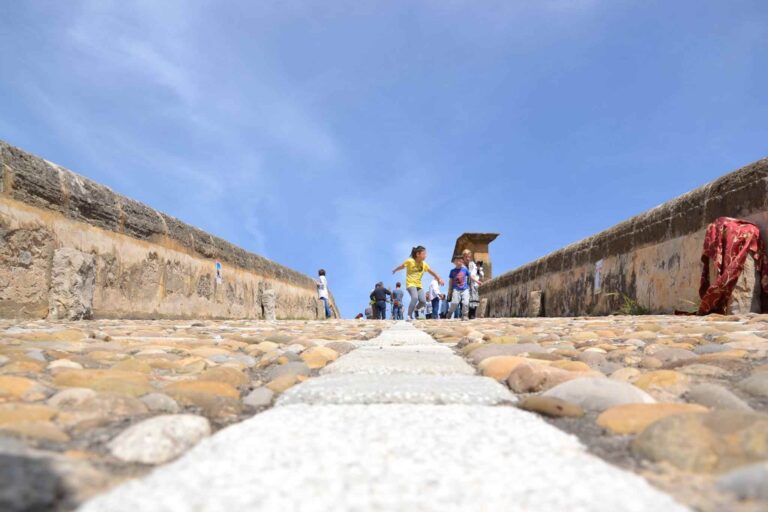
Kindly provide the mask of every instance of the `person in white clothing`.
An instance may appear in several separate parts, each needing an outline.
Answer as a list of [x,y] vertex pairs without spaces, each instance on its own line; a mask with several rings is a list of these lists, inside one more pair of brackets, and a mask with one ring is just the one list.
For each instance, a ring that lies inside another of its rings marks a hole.
[[316,284],[319,298],[323,301],[324,305],[326,318],[330,318],[332,316],[329,302],[328,285],[327,286],[326,272],[323,268],[318,271],[319,278],[316,280]]
[[428,299],[431,303],[431,315],[432,319],[439,319],[440,305],[440,297],[441,295],[440,284],[437,279],[433,279],[430,284],[429,291],[429,297]]
[[472,319],[476,318],[477,311],[480,301],[479,287],[483,284],[484,274],[482,263],[478,264],[474,261],[473,254],[469,249],[462,251],[462,257],[464,264],[468,270],[470,275],[470,287],[469,310],[468,318]]

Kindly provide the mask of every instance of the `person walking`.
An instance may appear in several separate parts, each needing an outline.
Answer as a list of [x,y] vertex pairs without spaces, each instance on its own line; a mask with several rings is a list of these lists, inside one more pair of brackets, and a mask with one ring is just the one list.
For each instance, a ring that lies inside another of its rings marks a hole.
[[405,262],[394,269],[392,273],[394,274],[404,269],[406,270],[406,289],[409,293],[410,299],[408,310],[408,320],[413,320],[414,310],[418,307],[420,309],[426,306],[426,299],[424,290],[422,288],[422,278],[425,271],[431,274],[438,282],[442,286],[444,282],[430,267],[426,262],[427,250],[422,246],[412,247],[411,256]]
[[441,294],[440,298],[441,302],[440,311],[440,318],[443,319],[447,319],[448,317],[449,303],[446,298],[446,294]]
[[402,286],[400,282],[396,282],[395,288],[392,292],[392,318],[395,320],[403,320],[403,299],[404,293],[401,287]]
[[479,306],[480,300],[479,288],[483,283],[484,274],[482,266],[475,263],[473,257],[473,253],[466,248],[462,253],[463,262],[469,273],[470,278],[469,282],[470,286],[469,291],[469,309],[468,318],[472,319],[476,318],[476,313]]
[[470,277],[469,272],[464,265],[462,256],[458,255],[454,257],[455,268],[450,271],[449,278],[448,293],[451,303],[448,316],[452,317],[458,306],[461,305],[461,320],[468,320],[469,306],[469,299]]
[[375,302],[374,310],[375,318],[378,320],[385,320],[386,318],[387,297],[392,295],[391,291],[385,288],[382,282],[378,282],[370,296],[371,300]]
[[323,268],[318,271],[318,278],[316,281],[316,283],[319,299],[323,301],[324,305],[326,319],[331,318],[332,314],[329,302],[329,297],[326,272]]
[[430,283],[429,293],[431,305],[431,319],[439,319],[440,301],[440,297],[441,293],[440,289],[440,285],[436,279],[433,279]]

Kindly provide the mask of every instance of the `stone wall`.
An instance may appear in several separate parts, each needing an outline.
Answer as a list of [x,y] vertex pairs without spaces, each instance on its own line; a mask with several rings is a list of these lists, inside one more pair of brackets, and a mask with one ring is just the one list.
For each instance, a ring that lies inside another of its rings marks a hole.
[[[676,310],[695,311],[699,302],[698,292],[702,266],[700,261],[706,226],[718,217],[727,216],[747,219],[758,224],[765,237],[768,226],[768,159],[763,159],[591,237],[566,247],[489,281],[481,290],[482,297],[488,301],[482,314],[493,317],[526,316],[535,310],[546,316],[569,316],[611,314],[620,310],[626,296],[643,308],[655,313],[671,313]],[[542,311],[530,301],[542,299]],[[531,292],[543,292],[541,298]]]
[[[311,278],[233,245],[76,174],[0,141],[0,317],[27,318],[269,318],[273,314],[278,318],[318,318],[324,315]],[[217,283],[215,261],[222,263],[222,281]]]

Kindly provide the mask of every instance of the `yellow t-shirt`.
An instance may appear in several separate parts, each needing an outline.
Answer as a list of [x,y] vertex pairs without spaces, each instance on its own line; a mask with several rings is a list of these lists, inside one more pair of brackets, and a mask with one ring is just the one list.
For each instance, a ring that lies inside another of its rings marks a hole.
[[418,264],[413,258],[409,258],[403,264],[406,270],[406,288],[414,287],[418,288],[422,288],[422,277],[424,273],[430,270],[429,265],[424,261]]

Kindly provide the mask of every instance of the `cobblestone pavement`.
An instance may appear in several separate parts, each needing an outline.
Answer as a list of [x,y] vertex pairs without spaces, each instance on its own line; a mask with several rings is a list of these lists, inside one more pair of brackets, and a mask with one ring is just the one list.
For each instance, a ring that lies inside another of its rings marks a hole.
[[685,504],[702,511],[768,511],[768,315],[726,316],[713,315],[705,317],[659,316],[515,319],[482,319],[464,323],[453,321],[424,321],[417,325],[446,345],[450,345],[482,374],[504,383],[517,395],[519,407],[541,415],[551,424],[578,436],[591,452],[623,468],[635,471]]
[[[516,408],[478,404],[509,403],[514,400],[509,391],[488,377],[467,377],[467,363],[409,324],[401,323],[325,368],[321,377],[301,384],[286,392],[276,408],[231,427],[201,443],[181,459],[87,504],[82,512],[143,510],[152,511],[205,510],[399,511],[506,510],[546,511],[557,510],[608,511],[685,510],[668,496],[652,488],[644,480],[586,453],[577,439]],[[358,383],[373,376],[373,384],[363,388]],[[389,387],[389,378],[398,383]]]
[[[68,509],[130,479],[129,486],[146,486],[157,509],[178,503],[178,492],[166,488],[171,468],[185,468],[184,479],[205,476],[223,485],[234,509],[246,502],[277,510],[281,495],[310,500],[291,502],[296,510],[437,509],[483,510],[468,503],[536,509],[600,510],[600,503],[612,503],[615,510],[659,508],[654,500],[666,498],[626,471],[632,471],[695,510],[768,510],[768,316],[724,317],[645,316],[418,322],[406,337],[388,321],[268,322],[97,321],[70,323],[0,323],[0,510]],[[537,469],[564,465],[558,454],[592,469],[579,475]],[[620,505],[599,494],[609,488],[625,501]],[[230,468],[242,463],[252,465],[234,475]],[[544,500],[554,492],[571,502]],[[197,462],[207,460],[211,469],[200,472]],[[611,465],[583,452],[582,446]],[[205,503],[205,510],[216,510],[216,503]]]
[[106,320],[69,323],[32,322],[25,323],[0,322],[0,510],[70,510],[82,501],[125,480],[145,474],[156,465],[170,461],[209,434],[270,407],[275,395],[316,374],[327,364],[356,346],[348,342],[375,337],[386,324],[374,322],[306,321],[255,322],[237,321],[207,322]]

